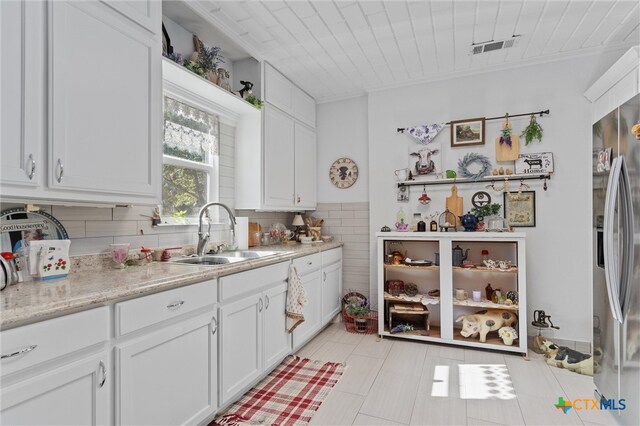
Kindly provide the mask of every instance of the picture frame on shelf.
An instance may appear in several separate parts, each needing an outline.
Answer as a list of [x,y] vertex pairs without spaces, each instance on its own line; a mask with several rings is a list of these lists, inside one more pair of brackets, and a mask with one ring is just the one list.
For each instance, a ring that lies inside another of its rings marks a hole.
[[451,135],[451,147],[461,147],[479,145],[485,145],[485,117],[480,118],[476,118],[454,121],[450,121]]
[[504,216],[507,221],[508,226],[513,227],[536,227],[535,191],[523,191],[521,192],[505,192],[503,196]]

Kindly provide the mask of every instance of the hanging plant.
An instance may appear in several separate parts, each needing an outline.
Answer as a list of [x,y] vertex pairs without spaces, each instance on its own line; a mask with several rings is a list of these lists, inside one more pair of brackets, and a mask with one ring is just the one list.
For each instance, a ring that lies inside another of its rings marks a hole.
[[540,143],[543,135],[543,130],[541,126],[537,122],[536,117],[532,113],[530,122],[528,126],[522,132],[521,136],[525,138],[525,145],[528,145],[537,139]]
[[[460,177],[470,179],[477,180],[489,174],[491,169],[491,164],[489,160],[486,156],[476,153],[467,153],[463,158],[458,160],[458,173]],[[474,163],[480,163],[480,168],[476,173],[469,171],[468,166]]]
[[508,121],[508,117],[507,120],[503,125],[503,127],[501,131],[501,135],[499,139],[499,142],[501,145],[506,143],[510,148],[512,146],[511,131],[511,125]]

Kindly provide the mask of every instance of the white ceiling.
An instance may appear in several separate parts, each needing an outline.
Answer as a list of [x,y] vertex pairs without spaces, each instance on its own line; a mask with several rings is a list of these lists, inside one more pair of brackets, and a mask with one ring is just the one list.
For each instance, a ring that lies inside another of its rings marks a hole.
[[[640,44],[640,2],[624,0],[565,1],[561,0],[445,1],[325,1],[311,0],[211,1],[198,1],[198,8],[256,58],[267,60],[320,102],[362,94],[378,89],[555,59],[562,56],[583,54]],[[515,34],[521,35],[514,48],[470,56],[470,44],[507,38]]]

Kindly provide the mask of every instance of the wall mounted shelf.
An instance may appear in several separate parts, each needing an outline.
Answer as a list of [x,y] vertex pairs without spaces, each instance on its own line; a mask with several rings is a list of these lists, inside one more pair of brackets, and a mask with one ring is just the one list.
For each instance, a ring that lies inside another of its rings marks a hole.
[[402,181],[397,183],[397,187],[410,186],[423,186],[453,184],[478,184],[490,182],[497,182],[502,181],[505,179],[515,182],[522,180],[551,180],[551,173],[543,173],[541,174],[519,174],[490,176],[486,176],[477,180],[460,178],[448,178],[432,180],[414,180]]

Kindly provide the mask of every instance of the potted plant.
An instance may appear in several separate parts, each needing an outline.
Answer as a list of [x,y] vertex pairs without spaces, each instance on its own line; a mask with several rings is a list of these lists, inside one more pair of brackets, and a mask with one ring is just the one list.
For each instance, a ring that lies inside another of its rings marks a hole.
[[511,346],[512,345],[514,340],[518,338],[518,335],[515,329],[511,327],[503,327],[499,329],[498,333],[499,335],[502,339],[505,345]]
[[501,208],[501,204],[497,203],[488,203],[481,206],[472,208],[472,212],[477,216],[483,218],[495,215],[497,215]]
[[357,300],[353,297],[345,306],[345,311],[347,315],[354,317],[354,322],[356,331],[364,333],[367,332],[368,326],[368,319],[370,316],[371,309],[367,301]]

